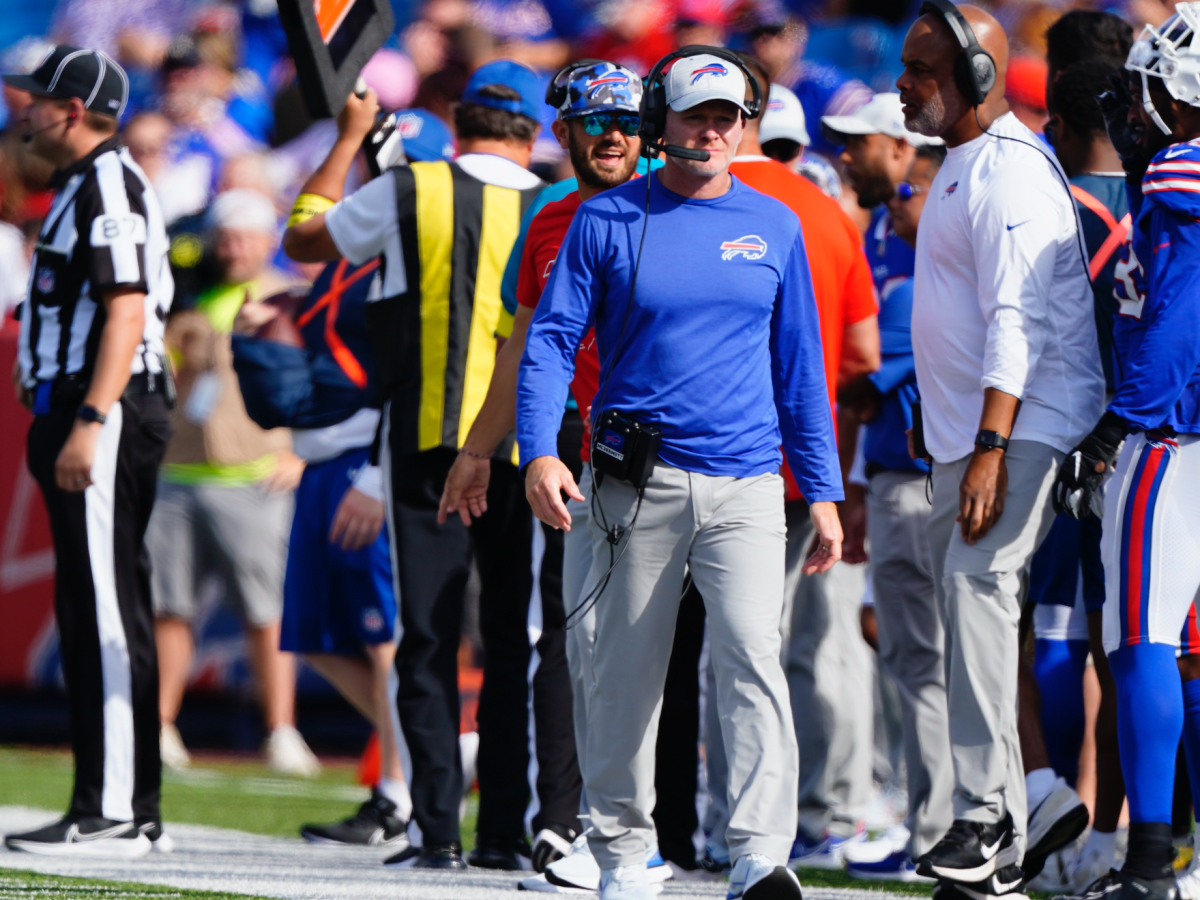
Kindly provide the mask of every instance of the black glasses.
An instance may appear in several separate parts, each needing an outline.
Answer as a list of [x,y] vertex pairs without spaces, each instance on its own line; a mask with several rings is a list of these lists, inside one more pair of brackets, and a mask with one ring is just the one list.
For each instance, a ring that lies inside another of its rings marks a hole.
[[899,199],[906,202],[916,196],[926,192],[929,188],[909,183],[900,183],[897,187],[896,192]]
[[637,114],[623,113],[590,113],[581,117],[586,133],[592,136],[601,136],[615,125],[625,136],[635,136],[638,132],[640,125],[640,118]]

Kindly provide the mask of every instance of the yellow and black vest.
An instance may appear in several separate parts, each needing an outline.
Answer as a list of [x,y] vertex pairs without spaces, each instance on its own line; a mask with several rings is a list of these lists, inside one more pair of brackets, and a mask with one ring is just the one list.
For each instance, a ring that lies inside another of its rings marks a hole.
[[[368,317],[384,399],[390,400],[390,423],[393,445],[399,452],[419,452],[441,447],[457,450],[462,445],[486,395],[496,359],[496,329],[502,315],[501,282],[525,210],[545,185],[519,191],[481,182],[452,162],[417,162],[393,169],[400,238],[407,283],[406,293],[367,304]],[[497,459],[512,456],[512,435],[496,451]]]

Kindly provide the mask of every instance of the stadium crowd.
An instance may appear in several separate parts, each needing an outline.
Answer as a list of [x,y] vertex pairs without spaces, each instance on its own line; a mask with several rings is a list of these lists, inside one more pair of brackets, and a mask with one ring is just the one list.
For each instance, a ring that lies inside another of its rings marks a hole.
[[[1099,900],[1200,900],[1191,797],[1200,795],[1200,521],[1193,447],[1200,432],[1200,255],[1200,3],[1006,0],[959,8],[944,0],[427,0],[371,60],[337,120],[310,117],[273,2],[59,0],[48,34],[23,38],[1,54],[7,120],[0,138],[0,312],[21,321],[16,389],[34,414],[28,460],[49,507],[59,565],[56,601],[77,769],[70,810],[59,823],[5,840],[16,851],[137,856],[172,846],[159,814],[160,765],[186,769],[191,757],[175,724],[186,695],[202,577],[215,572],[244,627],[273,769],[306,778],[321,768],[295,724],[296,657],[321,675],[375,727],[381,761],[370,799],[346,821],[297,826],[314,843],[389,845],[392,867],[529,870],[521,889],[645,900],[671,878],[729,878],[729,898],[798,898],[804,869],[844,870],[857,879],[933,883],[941,900],[1022,897],[1028,889]],[[461,733],[459,663],[465,655],[483,666],[476,732]],[[478,784],[475,848],[462,855],[463,797]],[[398,157],[363,149],[382,123],[401,136]],[[468,582],[477,583],[478,639],[464,644]]]

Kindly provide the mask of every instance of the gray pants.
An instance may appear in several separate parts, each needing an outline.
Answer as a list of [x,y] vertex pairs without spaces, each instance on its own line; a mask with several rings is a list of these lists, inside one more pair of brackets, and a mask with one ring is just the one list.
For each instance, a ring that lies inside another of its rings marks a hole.
[[933,510],[927,527],[935,581],[946,630],[946,661],[950,743],[955,775],[954,818],[993,824],[1011,813],[1022,854],[1027,817],[1024,775],[1017,727],[1018,633],[1023,576],[1032,556],[1050,528],[1054,516],[1050,499],[1051,486],[1064,454],[1047,445],[1030,441],[1012,441],[1005,454],[1008,486],[1003,514],[989,532],[972,547],[964,542],[956,518],[959,508],[959,486],[970,457],[934,466]]
[[871,477],[867,501],[868,531],[871,541],[871,565],[879,639],[879,664],[899,691],[909,808],[905,823],[911,832],[910,851],[915,858],[931,849],[953,821],[951,799],[954,783],[950,752],[944,662],[944,631],[938,607],[927,534],[931,506],[926,497],[926,476],[918,473],[882,472]]
[[866,583],[866,566],[838,563],[826,574],[806,577],[799,574],[811,545],[814,530],[805,507],[798,503],[788,517],[787,598],[792,601],[786,669],[800,757],[799,802],[799,828],[813,839],[826,830],[841,836],[852,835],[866,812],[873,786],[874,666],[861,631],[861,606]]
[[[732,858],[761,853],[782,865],[787,860],[794,834],[798,763],[786,681],[780,662],[781,643],[779,627],[783,597],[785,534],[781,478],[774,473],[748,478],[716,477],[682,471],[659,462],[647,487],[633,534],[614,550],[625,551],[596,607],[595,678],[589,703],[585,778],[594,832],[589,843],[601,868],[641,864],[653,830],[655,744],[665,678],[672,646],[686,568],[704,598],[717,688],[716,696],[729,770],[727,789],[732,810],[727,835]],[[597,490],[606,521],[629,528],[637,507],[637,492],[627,484],[608,478]],[[609,570],[612,549],[595,518],[588,524],[593,538],[593,578]]]
[[[587,815],[586,768],[587,706],[594,681],[593,658],[596,620],[594,607],[585,614],[578,612],[570,618],[566,636],[566,649],[569,673],[573,696],[573,716],[576,739],[578,765],[586,788],[581,794],[581,814]],[[588,528],[590,502],[592,486],[592,473],[590,465],[584,464],[578,487],[585,501],[567,500],[567,508],[571,515],[571,530],[564,535],[563,584],[564,609],[569,616],[580,605],[591,589],[592,553],[592,538]]]

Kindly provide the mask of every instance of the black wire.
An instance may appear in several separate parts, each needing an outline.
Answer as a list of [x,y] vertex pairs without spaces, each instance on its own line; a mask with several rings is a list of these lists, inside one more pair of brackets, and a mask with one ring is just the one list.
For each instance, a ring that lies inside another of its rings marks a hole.
[[[596,604],[608,584],[614,570],[623,557],[631,542],[644,496],[644,487],[637,491],[638,497],[634,513],[625,537],[625,542],[615,560],[613,546],[610,542],[610,564],[608,569],[589,593],[584,598],[566,617],[566,628],[571,628],[578,624],[583,618]],[[593,496],[597,490],[593,488]]]

